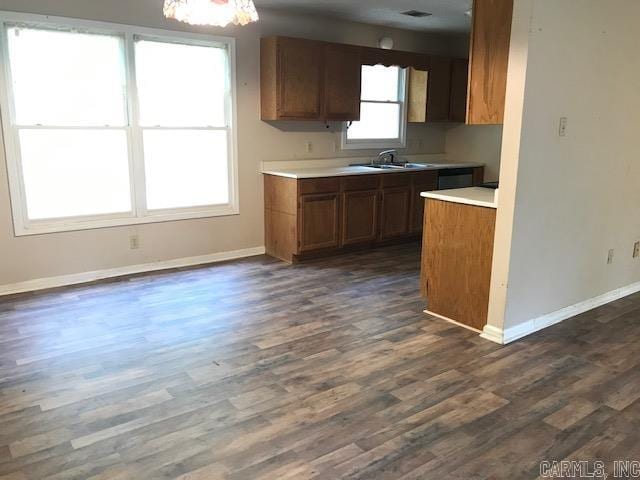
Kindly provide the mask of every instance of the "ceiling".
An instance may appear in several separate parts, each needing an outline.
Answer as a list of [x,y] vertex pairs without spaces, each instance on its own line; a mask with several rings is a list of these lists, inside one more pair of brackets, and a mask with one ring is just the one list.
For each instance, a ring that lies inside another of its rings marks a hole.
[[[472,0],[321,0],[254,0],[258,9],[263,8],[280,9],[300,13],[318,15],[384,26],[413,30],[438,33],[453,32],[458,33],[470,31],[470,18],[464,13],[471,8]],[[432,16],[418,18],[402,15],[402,12],[413,10],[431,13]]]

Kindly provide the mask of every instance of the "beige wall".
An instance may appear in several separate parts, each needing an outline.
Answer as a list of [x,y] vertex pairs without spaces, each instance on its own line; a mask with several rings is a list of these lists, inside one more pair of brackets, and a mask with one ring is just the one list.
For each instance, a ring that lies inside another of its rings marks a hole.
[[[640,281],[640,259],[632,259],[633,243],[640,239],[640,218],[636,210],[640,202],[640,163],[639,159],[640,97],[637,80],[640,76],[640,39],[637,23],[640,18],[640,3],[636,0],[516,0],[516,12],[528,18],[516,18],[510,66],[507,118],[505,122],[501,180],[516,188],[501,189],[492,288],[491,325],[509,328],[624,286]],[[558,136],[559,117],[568,117],[567,137]],[[609,248],[616,249],[613,265],[605,264]],[[501,323],[499,316],[501,308],[505,313]],[[509,245],[503,243],[513,232]]]
[[[398,49],[464,56],[466,39],[424,35],[385,28],[263,11],[260,23],[248,26],[206,30],[188,27],[162,17],[160,0],[29,0],[0,0],[0,10],[20,11],[139,25],[148,27],[206,32],[237,38],[237,74],[239,161],[240,215],[234,216],[152,224],[133,227],[122,227],[15,238],[13,234],[4,153],[0,152],[0,286],[33,279],[126,266],[263,246],[263,215],[262,184],[259,172],[261,161],[363,155],[370,152],[355,151],[343,152],[339,150],[339,126],[335,125],[328,132],[319,124],[270,124],[259,121],[259,37],[272,34],[280,34],[372,46],[384,35],[393,37]],[[409,127],[409,153],[443,153],[445,146],[444,127],[413,126]],[[140,236],[140,250],[130,250],[128,238],[134,232]],[[307,141],[313,142],[313,153],[306,153],[305,145]]]
[[499,177],[502,136],[503,127],[500,125],[456,125],[448,128],[446,132],[445,149],[448,161],[459,162],[476,162],[486,164],[485,171],[485,181],[497,181]]

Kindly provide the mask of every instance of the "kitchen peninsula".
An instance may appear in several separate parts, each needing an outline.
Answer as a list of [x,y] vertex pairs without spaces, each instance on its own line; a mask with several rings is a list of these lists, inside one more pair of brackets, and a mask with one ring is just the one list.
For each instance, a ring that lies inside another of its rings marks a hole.
[[421,267],[421,290],[428,303],[426,313],[448,320],[480,333],[487,320],[498,190],[480,187],[471,187],[451,190],[422,192],[421,196],[426,199]]

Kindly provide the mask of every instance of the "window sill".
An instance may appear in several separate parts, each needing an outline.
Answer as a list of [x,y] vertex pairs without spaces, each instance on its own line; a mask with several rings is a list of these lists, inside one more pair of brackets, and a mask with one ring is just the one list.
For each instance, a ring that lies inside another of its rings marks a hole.
[[59,220],[53,222],[41,221],[31,222],[25,225],[14,223],[15,237],[97,229],[148,224],[226,216],[239,215],[239,207],[232,205],[222,205],[205,209],[190,209],[181,211],[161,212],[143,217],[125,216],[109,216],[77,219]]

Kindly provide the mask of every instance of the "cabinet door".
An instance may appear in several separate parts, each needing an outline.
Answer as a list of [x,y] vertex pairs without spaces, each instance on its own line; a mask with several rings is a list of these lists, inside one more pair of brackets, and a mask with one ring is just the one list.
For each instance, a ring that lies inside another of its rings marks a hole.
[[301,195],[300,199],[299,214],[299,248],[300,252],[329,248],[335,248],[339,246],[339,193]]
[[474,0],[473,9],[469,78],[469,100],[467,120],[467,124],[502,124],[504,116],[507,71],[510,41],[513,7],[513,0]]
[[409,66],[407,73],[408,83],[407,118],[408,123],[423,123],[426,121],[427,99],[428,71],[420,70]]
[[447,57],[432,57],[431,62],[431,68],[428,74],[427,106],[426,115],[426,122],[445,122],[449,121],[450,107],[451,69],[451,59]]
[[409,235],[410,231],[410,222],[409,218],[411,201],[411,187],[399,187],[397,188],[387,188],[382,191],[380,238],[383,240]]
[[329,44],[325,48],[324,104],[324,115],[326,120],[345,121],[357,121],[360,117],[361,80],[361,57],[359,48],[350,46]]
[[378,197],[378,190],[369,190],[365,191],[355,191],[343,193],[342,204],[342,245],[349,245],[374,242],[377,237]]
[[322,118],[322,104],[323,48],[322,44],[311,41],[296,39],[283,38],[278,40],[278,106],[278,118],[287,119],[306,119],[311,120]]
[[450,121],[462,123],[466,121],[467,100],[468,78],[468,61],[465,59],[452,59],[451,80],[450,111]]

